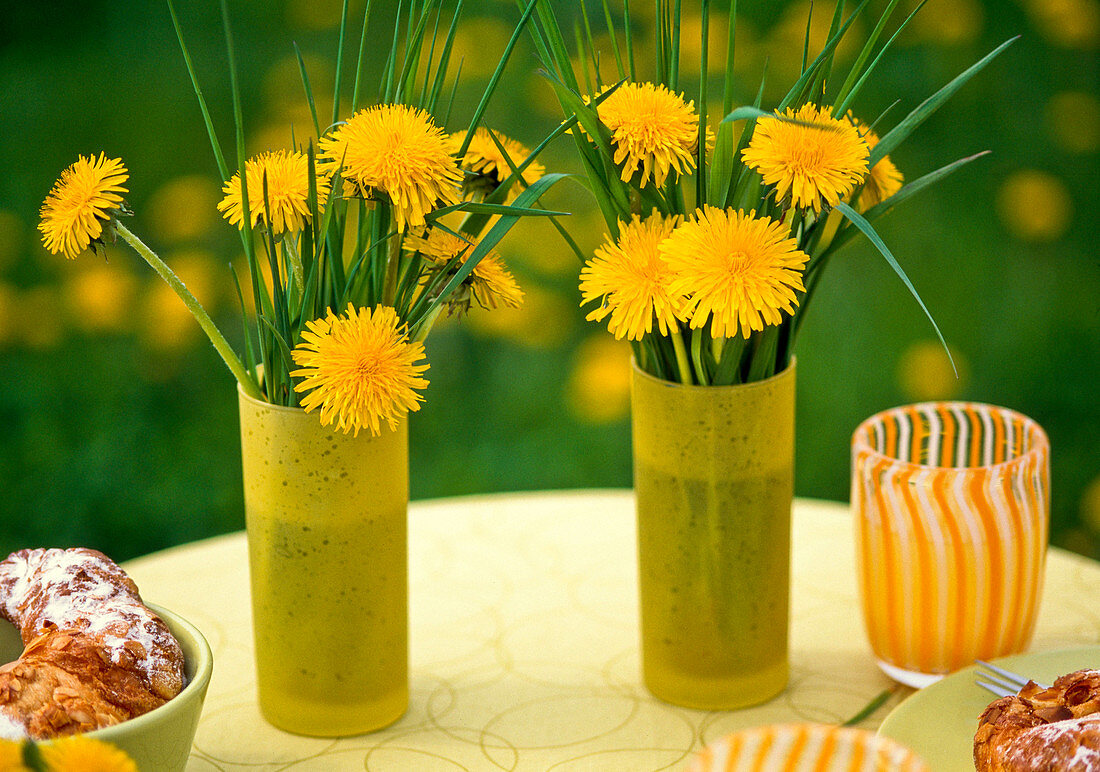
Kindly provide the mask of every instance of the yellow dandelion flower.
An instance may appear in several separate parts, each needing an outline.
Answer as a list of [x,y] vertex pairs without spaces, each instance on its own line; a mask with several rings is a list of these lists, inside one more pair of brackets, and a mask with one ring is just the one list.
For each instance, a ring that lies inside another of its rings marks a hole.
[[[469,191],[482,191],[489,194],[512,175],[512,166],[518,167],[532,151],[521,143],[497,132],[492,133],[507,153],[507,157],[502,153],[487,128],[478,126],[461,161],[461,168],[471,173],[464,182],[464,188]],[[522,183],[511,188],[508,198],[513,200],[518,192],[544,175],[545,167],[537,161],[532,161],[521,173]],[[450,136],[448,143],[453,153],[457,153],[466,137],[467,131],[460,131]]]
[[357,433],[367,426],[373,436],[381,434],[380,421],[385,420],[392,431],[406,411],[417,411],[422,397],[414,390],[426,388],[428,381],[419,375],[429,368],[427,364],[416,364],[424,355],[423,344],[410,342],[393,308],[378,305],[373,311],[363,308],[357,309],[349,303],[346,315],[336,316],[330,309],[325,318],[307,322],[307,330],[302,333],[302,340],[292,352],[293,361],[302,368],[289,373],[304,379],[294,387],[297,392],[308,392],[300,403],[307,413],[320,406],[321,425],[334,424],[339,431]]
[[[864,211],[889,198],[899,191],[904,182],[904,177],[887,154],[871,168],[865,180],[858,202],[860,211]],[[849,112],[846,117],[856,128],[867,144],[869,153],[878,143],[880,138],[870,127],[857,119]]]
[[[491,251],[482,257],[466,280],[467,285],[474,298],[483,308],[494,309],[501,307],[518,308],[522,303],[524,295],[514,277],[507,269],[498,253]],[[404,249],[417,252],[439,266],[445,265],[455,258],[460,258],[460,266],[476,244],[442,230],[433,228],[421,235],[405,237]],[[457,304],[462,305],[461,294]]]
[[679,223],[679,217],[666,218],[656,212],[644,220],[635,214],[631,222],[622,224],[618,240],[614,242],[609,238],[586,263],[581,272],[582,305],[598,300],[599,306],[587,315],[589,321],[600,321],[609,316],[608,329],[618,339],[640,340],[653,330],[655,320],[660,332],[666,335],[676,327],[685,305],[684,293],[671,291],[672,272],[659,253],[659,247],[670,235]]
[[669,291],[689,295],[686,310],[692,328],[701,328],[710,320],[712,337],[731,337],[740,332],[746,339],[752,331],[782,323],[782,312],[792,313],[798,302],[796,291],[803,291],[802,270],[809,258],[788,235],[786,226],[773,219],[731,209],[723,210],[706,206],[691,220],[678,227],[658,248],[674,274]]
[[624,83],[596,107],[598,117],[611,133],[614,147],[614,162],[622,165],[621,180],[629,182],[641,164],[640,186],[644,188],[651,176],[656,187],[662,186],[671,171],[682,174],[695,168],[699,118],[692,102],[685,102],[683,98],[666,87],[648,83]]
[[328,136],[319,140],[322,158],[333,165],[343,165],[342,175],[365,197],[371,197],[375,190],[384,192],[391,200],[397,226],[400,231],[425,226],[425,214],[431,211],[439,200],[448,205],[458,203],[459,186],[463,176],[452,154],[445,133],[436,126],[428,112],[402,105],[380,105],[360,111]]
[[775,185],[778,199],[790,199],[796,208],[820,211],[825,204],[833,206],[846,197],[862,182],[868,171],[868,144],[851,123],[832,118],[829,107],[821,108],[808,102],[796,111],[788,108],[783,117],[802,122],[796,123],[766,116],[758,120],[748,147],[742,153],[744,163],[760,172],[766,185]]
[[23,758],[22,741],[6,740],[0,740],[0,772],[29,772],[29,768],[24,765]]
[[91,246],[101,243],[104,223],[112,220],[115,212],[123,206],[121,194],[129,191],[123,186],[128,179],[128,172],[121,159],[107,159],[102,152],[98,158],[80,155],[77,161],[66,169],[54,185],[40,209],[41,218],[38,228],[42,232],[44,245],[53,254],[64,253],[67,258],[74,259]]
[[[304,153],[280,150],[272,152],[265,152],[248,160],[245,165],[247,180],[250,219],[253,227],[262,219],[274,234],[300,231],[311,216],[309,201],[309,166],[307,157]],[[243,205],[239,172],[223,185],[224,197],[217,207],[229,222],[243,229]],[[323,175],[317,174],[315,183],[318,206],[322,208],[329,195],[330,181]],[[265,177],[267,185],[267,196],[265,202],[264,189]]]
[[123,751],[105,742],[85,736],[73,736],[60,739],[38,748],[47,772],[139,772],[135,762]]

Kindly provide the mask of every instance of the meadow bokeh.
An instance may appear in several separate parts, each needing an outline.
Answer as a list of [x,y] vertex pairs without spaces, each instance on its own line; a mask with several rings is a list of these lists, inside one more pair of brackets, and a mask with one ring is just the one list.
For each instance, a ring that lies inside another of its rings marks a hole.
[[[237,233],[216,212],[221,183],[165,3],[59,0],[48,15],[32,4],[2,0],[0,18],[0,552],[27,546],[84,544],[120,559],[243,527],[236,397],[231,376],[176,297],[122,244],[72,262],[44,252],[36,230],[38,208],[57,175],[82,152],[122,157],[131,171],[128,225],[165,258],[228,332],[240,329],[228,264],[242,259]],[[882,125],[887,127],[1000,42],[1018,34],[1021,38],[891,156],[909,179],[984,149],[993,152],[877,223],[941,327],[959,368],[957,380],[923,313],[881,258],[867,243],[854,243],[834,259],[798,342],[797,495],[847,501],[850,435],[862,417],[916,399],[964,398],[1014,407],[1041,422],[1053,442],[1053,543],[1100,558],[1100,259],[1096,243],[1100,138],[1100,0],[930,0],[885,60],[855,110],[871,120],[896,101]],[[629,348],[585,320],[576,283],[580,264],[547,222],[523,222],[500,250],[527,292],[523,309],[473,312],[463,323],[442,323],[429,338],[428,400],[410,422],[413,499],[502,491],[630,485]],[[293,46],[299,44],[315,92],[331,95],[341,0],[231,0],[249,153],[285,147],[312,131]],[[767,60],[765,107],[775,103],[799,72],[809,1],[741,2],[734,69],[740,101],[752,101]],[[464,67],[448,129],[461,130],[519,15],[509,0],[468,0],[455,44]],[[489,126],[533,146],[562,119],[525,36],[485,117]],[[232,154],[233,122],[220,10],[213,0],[179,2],[181,23],[222,142]],[[565,223],[586,252],[600,243],[603,222],[581,185],[564,182],[545,202],[574,214]],[[378,1],[372,10],[368,76],[376,83],[391,33],[395,3]],[[687,0],[681,34],[685,86],[698,78],[698,7]],[[552,144],[541,159],[551,171],[580,172],[567,136]],[[720,78],[726,27],[719,12],[711,34],[711,77]],[[823,41],[832,5],[818,2],[813,40]],[[652,3],[634,1],[636,24],[650,23]],[[854,37],[866,32],[883,0],[873,0]],[[838,51],[841,67],[859,48],[853,43]],[[563,27],[579,3],[562,1]],[[357,29],[364,0],[350,4]],[[317,103],[322,117],[333,109],[327,96]],[[653,53],[638,50],[640,72]]]

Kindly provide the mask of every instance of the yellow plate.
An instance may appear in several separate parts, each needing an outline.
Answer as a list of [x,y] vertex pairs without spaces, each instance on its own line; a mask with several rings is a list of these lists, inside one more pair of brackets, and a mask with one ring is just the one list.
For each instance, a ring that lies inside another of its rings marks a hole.
[[[937,772],[973,772],[973,739],[979,715],[996,697],[974,683],[975,667],[971,666],[958,671],[915,693],[900,704],[886,717],[879,730],[879,734],[892,738],[913,750]],[[1026,653],[996,660],[997,665],[1048,684],[1062,674],[1085,668],[1100,669],[1100,645],[1080,648]]]

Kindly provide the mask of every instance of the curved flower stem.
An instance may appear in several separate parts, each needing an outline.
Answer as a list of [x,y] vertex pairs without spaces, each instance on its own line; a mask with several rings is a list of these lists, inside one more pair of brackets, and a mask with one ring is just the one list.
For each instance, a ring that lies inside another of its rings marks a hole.
[[257,385],[220,331],[200,303],[169,266],[135,235],[115,219],[114,226],[116,231],[161,277],[184,303],[194,317],[247,395],[259,400],[265,400]]

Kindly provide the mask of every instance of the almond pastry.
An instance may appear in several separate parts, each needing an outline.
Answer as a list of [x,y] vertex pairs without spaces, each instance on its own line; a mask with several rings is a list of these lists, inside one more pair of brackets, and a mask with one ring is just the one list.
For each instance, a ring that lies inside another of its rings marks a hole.
[[977,772],[1100,772],[1100,670],[1082,670],[1059,677],[1049,689],[1030,681],[1016,695],[1000,698],[989,705],[981,715],[974,741],[974,759]]
[[183,654],[166,624],[143,604],[135,584],[118,565],[98,551],[78,548],[22,550],[0,562],[0,615],[18,627],[25,649],[19,659],[0,667],[0,737],[44,739],[110,726],[144,713],[175,697],[183,688]]

